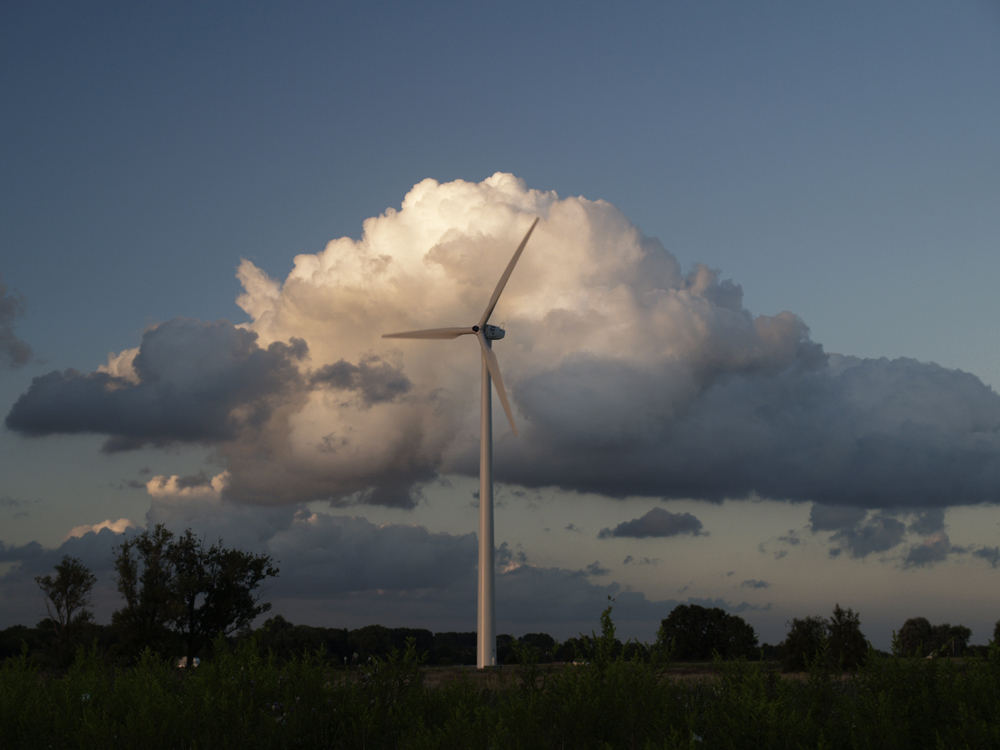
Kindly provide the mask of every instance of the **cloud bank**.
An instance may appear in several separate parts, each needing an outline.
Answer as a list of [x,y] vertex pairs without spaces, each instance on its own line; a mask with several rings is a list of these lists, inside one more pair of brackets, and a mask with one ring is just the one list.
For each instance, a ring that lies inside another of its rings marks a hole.
[[[658,240],[646,237],[609,203],[530,189],[512,175],[499,173],[479,183],[423,181],[412,188],[399,207],[365,221],[360,239],[336,238],[318,253],[298,255],[283,282],[243,260],[238,275],[244,290],[237,301],[250,319],[240,326],[175,319],[148,331],[137,349],[114,355],[97,373],[54,372],[37,379],[6,416],[7,428],[32,436],[71,432],[106,433],[108,450],[183,442],[210,443],[228,474],[223,496],[242,502],[276,505],[323,499],[342,505],[360,502],[407,507],[419,502],[418,484],[443,473],[477,473],[479,356],[471,336],[453,341],[382,340],[382,332],[475,323],[511,253],[535,215],[542,217],[493,317],[509,334],[495,345],[522,435],[515,440],[496,419],[496,477],[531,488],[553,486],[615,497],[698,498],[712,501],[759,496],[847,508],[932,508],[1000,500],[1000,397],[972,375],[906,359],[864,359],[826,354],[793,312],[755,316],[743,306],[741,287],[701,264],[685,272]],[[886,521],[842,542],[851,555],[889,544],[900,530]]]
[[[311,511],[301,506],[265,506],[235,505],[223,499],[164,492],[154,496],[145,520],[147,527],[159,522],[178,533],[187,528],[210,541],[222,537],[226,545],[272,555],[281,571],[278,577],[264,583],[261,596],[274,604],[273,613],[295,622],[356,628],[375,623],[391,626],[426,627],[438,631],[473,631],[476,613],[476,535],[433,532],[419,525],[375,524],[363,518]],[[680,600],[657,601],[613,583],[597,584],[592,579],[609,573],[596,562],[580,570],[535,565],[503,542],[497,550],[496,585],[500,633],[548,632],[561,639],[594,629],[610,595],[615,599],[615,620],[624,636],[651,640],[659,622]],[[35,542],[18,546],[0,545],[0,562],[14,563],[0,575],[0,629],[15,624],[33,624],[45,616],[44,598],[33,578],[50,572],[65,554],[77,557],[97,575],[92,605],[99,622],[107,622],[115,609],[122,607],[112,563],[117,545],[139,529],[125,519],[75,528],[58,548],[45,548]],[[730,611],[743,611],[750,604],[719,602]]]

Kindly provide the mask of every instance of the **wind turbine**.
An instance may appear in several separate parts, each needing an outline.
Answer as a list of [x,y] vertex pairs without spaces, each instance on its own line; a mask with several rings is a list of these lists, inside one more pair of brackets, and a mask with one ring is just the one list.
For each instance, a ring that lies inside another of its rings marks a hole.
[[496,665],[496,645],[495,630],[493,493],[492,470],[492,424],[491,379],[495,387],[514,434],[517,432],[496,356],[492,350],[492,341],[502,339],[506,334],[502,328],[487,324],[497,302],[539,219],[535,218],[500,278],[485,309],[476,325],[469,327],[457,327],[419,330],[384,334],[383,338],[451,339],[464,335],[475,335],[479,341],[482,359],[479,522],[477,635],[477,665],[479,669]]

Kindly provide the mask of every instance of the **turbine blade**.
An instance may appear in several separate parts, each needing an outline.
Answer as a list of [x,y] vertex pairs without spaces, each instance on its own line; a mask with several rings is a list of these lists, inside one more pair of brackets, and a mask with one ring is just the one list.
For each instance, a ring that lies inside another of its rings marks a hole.
[[517,430],[500,371],[499,364],[496,356],[489,345],[481,329],[477,335],[482,351],[483,358],[491,377],[511,427],[513,433],[517,436]]
[[528,240],[540,218],[536,217],[514,254],[497,284],[494,290],[490,300],[478,324],[481,329],[487,323],[510,276]]
[[462,335],[476,333],[471,327],[453,327],[449,328],[429,329],[382,334],[382,338],[409,338],[432,339],[451,339]]

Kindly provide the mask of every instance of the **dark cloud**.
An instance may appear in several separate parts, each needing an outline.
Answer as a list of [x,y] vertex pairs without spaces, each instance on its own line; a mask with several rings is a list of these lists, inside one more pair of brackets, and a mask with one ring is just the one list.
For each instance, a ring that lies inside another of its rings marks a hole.
[[30,436],[64,433],[102,433],[110,436],[105,450],[135,448],[150,443],[223,441],[235,438],[242,431],[265,423],[277,399],[289,393],[300,378],[293,362],[307,353],[301,339],[288,344],[274,343],[262,350],[256,343],[257,335],[224,322],[212,323],[176,319],[146,332],[133,364],[138,383],[103,372],[85,374],[72,370],[51,373],[34,379],[28,391],[19,398],[5,419],[8,429]]
[[660,508],[654,508],[640,517],[620,524],[613,529],[605,528],[599,532],[598,538],[621,537],[643,538],[652,537],[670,537],[684,534],[699,535],[704,535],[701,522],[690,513],[673,513]]
[[770,583],[766,581],[755,579],[747,579],[740,584],[741,588],[761,589],[770,588]]
[[599,561],[595,561],[586,566],[585,571],[588,576],[605,576],[610,574],[610,569],[601,565]]
[[973,550],[971,554],[976,557],[983,559],[990,563],[991,567],[996,568],[1000,565],[1000,546],[988,547],[984,546]]
[[944,517],[944,510],[940,508],[932,508],[918,514],[909,526],[909,530],[915,533],[923,535],[930,535],[944,530],[945,526]]
[[18,337],[14,331],[14,321],[24,313],[24,302],[22,296],[13,292],[8,293],[6,285],[0,280],[0,362],[13,367],[18,367],[27,363],[31,358],[32,353],[30,346]]
[[527,559],[526,554],[522,549],[512,550],[506,541],[495,548],[494,554],[495,564],[499,569],[510,568],[522,565],[527,564]]
[[313,514],[299,519],[292,527],[275,535],[269,542],[268,549],[292,575],[284,577],[282,594],[300,597],[328,597],[375,589],[399,591],[413,589],[447,587],[459,579],[473,577],[477,554],[475,534],[453,535],[430,532],[422,527],[403,525],[377,526],[364,519]]
[[627,555],[623,561],[623,565],[657,565],[662,561],[658,558],[642,557],[636,558],[631,555]]
[[778,537],[778,541],[779,541],[790,546],[796,546],[801,543],[801,539],[798,535],[798,531],[793,529],[789,529],[788,533]]
[[44,550],[38,542],[31,542],[25,545],[8,545],[0,540],[0,562],[20,562],[41,557],[44,553]]
[[810,511],[810,527],[813,532],[828,531],[835,531],[855,528],[867,515],[866,509],[854,507],[832,506],[813,504]]
[[956,550],[951,543],[947,535],[942,532],[938,532],[926,539],[921,543],[910,547],[904,560],[904,567],[915,567],[928,566],[945,560],[949,554]]
[[325,386],[342,390],[358,392],[367,406],[378,403],[388,402],[408,392],[413,385],[399,367],[395,367],[376,356],[370,356],[363,359],[356,365],[342,359],[335,363],[323,366],[312,375],[311,381],[314,386]]
[[854,527],[841,529],[830,537],[831,542],[836,542],[840,546],[830,551],[831,556],[837,556],[842,548],[855,558],[862,558],[874,553],[887,551],[900,544],[903,540],[906,528],[903,523],[886,515],[876,514]]
[[788,362],[773,367],[684,369],[674,365],[642,369],[615,360],[577,357],[513,385],[514,398],[528,419],[524,439],[500,445],[497,470],[502,478],[528,485],[553,485],[614,496],[649,495],[717,500],[754,495],[778,499],[811,500],[819,504],[812,520],[820,527],[837,522],[832,508],[927,508],[1000,500],[1000,397],[973,375],[907,359],[861,359],[831,355],[825,359],[809,348],[803,334],[801,350]]

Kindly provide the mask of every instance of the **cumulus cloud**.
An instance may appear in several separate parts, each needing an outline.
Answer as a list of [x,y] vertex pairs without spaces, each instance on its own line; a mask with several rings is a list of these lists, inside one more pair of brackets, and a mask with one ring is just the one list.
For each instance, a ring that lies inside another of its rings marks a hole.
[[67,534],[66,539],[74,537],[82,537],[89,533],[98,533],[104,529],[109,529],[112,533],[119,534],[124,533],[127,529],[134,528],[138,525],[126,518],[120,518],[114,521],[108,519],[95,524],[86,524],[74,527]]
[[[190,527],[196,534],[211,540],[221,537],[225,545],[272,555],[281,571],[277,578],[267,581],[261,595],[292,622],[339,627],[358,627],[370,624],[467,631],[475,629],[477,545],[475,535],[438,533],[417,525],[375,524],[363,518],[314,512],[302,507],[231,506],[226,501],[162,496],[154,498],[146,526],[161,522],[176,533]],[[501,542],[497,551],[496,591],[499,632],[519,633],[545,630],[560,639],[594,629],[610,595],[614,600],[616,624],[623,636],[652,640],[659,621],[681,601],[653,601],[616,583],[596,584],[592,578],[608,574],[598,562],[577,570],[532,565],[521,551]],[[33,578],[50,572],[66,553],[79,558],[99,577],[93,599],[97,620],[104,623],[121,604],[112,567],[115,548],[125,537],[106,522],[69,537],[53,550],[34,543],[18,546],[0,545],[0,562],[13,563],[0,577],[0,628],[19,623],[32,624],[45,616],[44,600]],[[740,611],[749,605],[716,603],[731,611]]]
[[16,401],[6,419],[7,428],[31,436],[59,433],[90,432],[108,434],[107,451],[180,441],[197,442],[224,441],[249,432],[267,421],[274,406],[299,378],[294,362],[306,355],[303,341],[271,342],[265,349],[258,346],[256,334],[224,322],[210,323],[177,319],[148,330],[131,363],[135,377],[112,374],[109,370],[125,368],[121,363],[87,375],[73,370],[57,371],[33,379],[30,389]]
[[0,280],[0,361],[12,367],[18,367],[28,362],[32,354],[30,346],[16,335],[14,331],[14,321],[24,313],[24,302],[22,296],[13,292],[8,293],[6,285]]
[[369,356],[364,358],[356,365],[342,359],[335,363],[321,367],[312,376],[312,384],[317,385],[324,385],[337,389],[357,392],[368,407],[376,403],[391,401],[410,390],[412,384],[398,366],[394,366],[376,356]]
[[[495,345],[522,435],[515,440],[496,419],[496,478],[527,487],[556,487],[617,497],[724,499],[758,497],[814,502],[825,508],[927,509],[1000,500],[1000,397],[972,375],[910,360],[863,359],[826,354],[793,312],[756,316],[743,306],[742,288],[705,265],[684,270],[658,241],[646,237],[609,203],[530,189],[512,175],[499,173],[479,183],[422,181],[406,195],[400,207],[364,221],[361,238],[335,238],[321,252],[298,255],[285,279],[274,279],[246,260],[239,266],[240,305],[250,319],[239,327],[174,320],[147,332],[136,352],[122,352],[95,373],[57,372],[37,379],[8,414],[7,426],[30,436],[69,431],[108,434],[110,449],[187,440],[212,443],[229,476],[223,495],[244,502],[282,505],[323,498],[339,505],[361,502],[408,507],[420,501],[414,487],[438,475],[478,471],[478,349],[471,336],[452,341],[382,340],[384,331],[474,324],[511,253],[535,216],[542,217],[493,317],[509,334]],[[816,509],[813,528],[838,521]],[[872,545],[844,542],[852,553]]]
[[146,482],[144,486],[151,497],[220,498],[229,480],[229,472],[222,472],[210,478],[202,474],[182,477],[177,475],[156,475]]
[[770,587],[770,583],[766,581],[755,579],[747,579],[740,584],[741,588],[762,589]]
[[685,534],[696,535],[703,535],[702,524],[696,517],[689,513],[673,513],[660,508],[653,508],[641,517],[618,524],[614,529],[604,528],[598,533],[598,538],[623,537],[641,538],[654,537],[669,537]]

